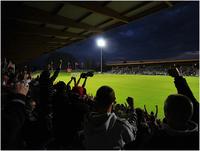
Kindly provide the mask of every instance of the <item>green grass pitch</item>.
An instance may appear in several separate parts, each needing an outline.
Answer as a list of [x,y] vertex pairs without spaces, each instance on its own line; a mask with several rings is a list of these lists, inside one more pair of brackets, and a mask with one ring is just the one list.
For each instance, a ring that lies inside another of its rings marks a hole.
[[[159,112],[158,113],[158,117],[162,119],[164,115],[163,110],[163,105],[166,98],[169,94],[172,94],[177,93],[173,80],[173,78],[169,76],[162,76],[140,75],[124,75],[104,74],[96,74],[92,77],[89,77],[86,84],[87,93],[93,95],[94,97],[98,88],[104,85],[107,85],[113,88],[115,92],[116,98],[116,102],[119,103],[124,103],[126,102],[126,98],[129,96],[133,97],[135,101],[135,107],[139,107],[142,108],[146,103],[146,105],[148,112],[153,111],[155,112],[155,105],[158,105]],[[197,77],[185,77],[193,93],[197,100],[199,100],[199,78]],[[72,74],[63,72],[61,72],[55,82],[61,81],[65,81],[66,84],[70,79]],[[84,83],[81,79],[80,84]],[[78,75],[77,79],[80,76]]]

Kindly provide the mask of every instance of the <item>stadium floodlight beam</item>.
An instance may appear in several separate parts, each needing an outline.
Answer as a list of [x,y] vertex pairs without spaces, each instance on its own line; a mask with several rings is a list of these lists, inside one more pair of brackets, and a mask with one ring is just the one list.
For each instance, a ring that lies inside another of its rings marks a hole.
[[106,43],[104,39],[102,38],[101,38],[97,39],[96,43],[97,41],[97,47],[98,45],[101,49],[101,74],[102,72],[102,55],[103,47],[107,46],[106,45]]

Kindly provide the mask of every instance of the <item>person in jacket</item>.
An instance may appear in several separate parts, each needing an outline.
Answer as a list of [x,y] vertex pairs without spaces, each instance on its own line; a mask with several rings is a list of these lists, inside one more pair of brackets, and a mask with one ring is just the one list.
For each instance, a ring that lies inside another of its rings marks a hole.
[[194,150],[199,149],[198,130],[198,125],[194,122],[191,119],[191,118],[193,114],[193,105],[188,97],[185,96],[180,94],[173,94],[168,96],[165,102],[164,107],[165,119],[162,125],[162,128],[155,132],[153,136],[145,147],[145,149],[159,149],[172,150],[170,149],[177,150]]
[[29,88],[29,86],[24,83],[17,82],[15,89],[15,94],[11,94],[13,95],[13,97],[7,105],[2,113],[2,126],[1,133],[2,131],[1,138],[2,148],[0,148],[6,150],[15,149],[24,149],[23,130],[26,114],[25,108],[26,100],[26,96],[28,92]]
[[38,114],[38,120],[37,125],[38,123],[38,128],[37,135],[40,136],[37,140],[38,142],[37,146],[41,146],[42,147],[36,149],[42,149],[44,148],[43,145],[44,144],[49,141],[49,139],[52,135],[52,99],[55,92],[53,85],[54,82],[58,76],[62,65],[62,61],[61,59],[57,69],[54,72],[52,76],[50,76],[50,70],[45,70],[40,74],[39,83],[39,101],[37,110]]
[[187,96],[190,100],[193,105],[193,114],[191,118],[191,120],[197,123],[198,125],[199,123],[199,103],[194,96],[188,84],[187,83],[186,79],[183,77],[178,69],[179,68],[175,68],[170,70],[169,71],[169,75],[173,77],[174,79],[174,81],[178,94],[181,94]]
[[42,71],[42,72],[39,79],[40,95],[40,107],[42,111],[43,112],[45,112],[42,114],[48,114],[49,111],[48,106],[48,105],[52,103],[52,97],[54,93],[53,82],[55,81],[59,74],[61,68],[62,62],[61,60],[59,66],[55,71],[54,73],[50,78],[50,71],[49,69],[47,70]]
[[173,94],[169,95],[165,101],[164,106],[164,111],[165,117],[163,121],[162,128],[155,132],[152,137],[149,141],[145,146],[142,146],[143,149],[164,149],[169,150],[173,149],[178,150],[176,149],[183,150],[195,150],[199,149],[199,140],[198,123],[197,125],[198,119],[198,107],[198,103],[194,97],[186,81],[180,74],[179,70],[176,68],[169,71],[170,75],[175,78],[175,84],[177,88],[179,94]]
[[91,112],[86,119],[85,123],[84,128],[85,141],[84,142],[86,149],[123,149],[124,145],[127,143],[136,139],[136,134],[137,130],[136,123],[136,115],[134,110],[132,106],[132,115],[130,115],[129,121],[125,119],[121,119],[116,116],[112,111],[112,107],[115,101],[115,95],[114,91],[111,87],[107,86],[101,86],[97,91],[95,100],[96,102],[96,108],[95,112]]

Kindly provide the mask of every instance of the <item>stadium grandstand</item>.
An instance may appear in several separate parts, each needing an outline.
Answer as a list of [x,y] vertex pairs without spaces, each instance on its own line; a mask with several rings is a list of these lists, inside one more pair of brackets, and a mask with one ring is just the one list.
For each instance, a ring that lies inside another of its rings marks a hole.
[[119,61],[111,62],[106,64],[109,70],[108,73],[127,74],[135,74],[154,75],[165,75],[167,74],[167,70],[174,67],[178,67],[183,75],[188,76],[199,76],[199,60],[197,59],[189,59],[187,60],[150,60],[132,61]]

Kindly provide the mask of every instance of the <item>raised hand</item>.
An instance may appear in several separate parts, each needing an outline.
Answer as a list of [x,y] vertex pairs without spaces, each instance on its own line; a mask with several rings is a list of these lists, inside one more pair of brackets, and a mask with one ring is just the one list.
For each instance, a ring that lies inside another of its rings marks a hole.
[[178,68],[173,68],[168,70],[169,75],[173,77],[177,77],[181,76],[180,71],[179,72]]
[[126,100],[128,104],[131,109],[134,109],[134,99],[132,97],[128,97]]
[[157,118],[158,112],[158,105],[156,105],[156,109],[155,118]]
[[75,77],[71,77],[71,80],[77,79]]
[[21,82],[18,82],[16,85],[15,89],[16,93],[22,94],[22,95],[26,96],[28,92],[29,88],[29,85],[25,83]]
[[62,64],[62,59],[60,59],[59,67],[61,70]]
[[146,105],[144,105],[144,110],[147,115],[148,113],[146,107]]

